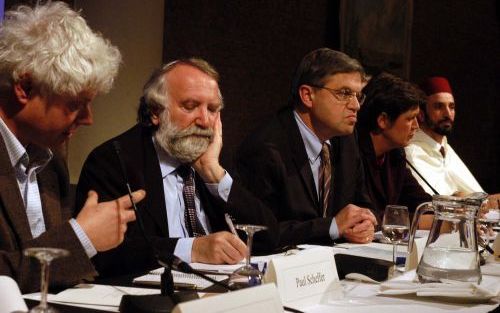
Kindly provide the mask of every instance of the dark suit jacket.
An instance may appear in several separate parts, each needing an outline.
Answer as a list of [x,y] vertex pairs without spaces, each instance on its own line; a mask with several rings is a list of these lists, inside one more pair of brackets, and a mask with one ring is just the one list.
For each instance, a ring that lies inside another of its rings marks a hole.
[[13,167],[11,165],[4,141],[0,135],[0,275],[7,275],[13,277],[18,283],[23,293],[39,290],[40,272],[39,262],[35,258],[24,257],[22,251],[29,247],[54,247],[66,249],[70,252],[69,256],[63,259],[57,259],[52,263],[50,276],[51,286],[66,287],[76,284],[82,279],[91,279],[97,274],[94,269],[81,244],[68,221],[71,217],[71,211],[68,205],[69,183],[67,169],[65,163],[56,157],[39,173],[37,177],[41,198],[46,229],[45,233],[33,240],[24,204],[21,196]]
[[386,154],[382,165],[378,166],[371,138],[367,131],[359,130],[358,135],[359,145],[363,161],[365,172],[365,181],[380,226],[384,215],[385,206],[389,204],[397,204],[407,206],[410,212],[414,212],[416,207],[420,204],[432,200],[431,195],[427,194],[413,176],[410,171],[406,166],[405,160],[406,156],[403,148],[399,149],[394,149]]
[[[87,192],[92,189],[98,193],[100,201],[108,201],[127,194],[126,186],[116,153],[113,147],[113,141],[119,141],[121,148],[121,153],[132,190],[141,189],[146,189],[146,198],[138,204],[138,210],[144,225],[146,233],[157,250],[168,253],[173,253],[178,239],[169,237],[167,217],[167,209],[165,204],[163,184],[159,163],[152,139],[152,133],[150,128],[137,125],[124,133],[110,140],[93,150],[84,164],[77,188],[76,201],[78,208],[85,201]],[[195,179],[197,191],[213,232],[227,229],[223,214],[228,211],[239,223],[257,223],[271,226],[276,223],[272,218],[272,214],[267,214],[261,205],[252,200],[252,195],[237,184],[233,184],[227,204],[223,201],[211,195],[200,177],[196,175]],[[159,266],[152,250],[146,242],[136,222],[131,222],[128,226],[124,242],[117,248],[98,254],[93,260],[100,275],[107,276],[142,271]],[[266,237],[268,249],[273,249],[277,239],[277,234],[270,232]]]
[[271,209],[279,222],[280,240],[279,246],[309,243],[332,244],[329,231],[332,219],[343,207],[350,203],[365,207],[371,206],[365,190],[363,179],[363,169],[354,135],[331,138],[331,160],[333,168],[330,203],[327,212],[327,217],[323,219],[312,173],[303,141],[294,117],[292,108],[288,107],[283,109],[269,122],[248,137],[239,148],[236,159],[236,165],[240,181]]

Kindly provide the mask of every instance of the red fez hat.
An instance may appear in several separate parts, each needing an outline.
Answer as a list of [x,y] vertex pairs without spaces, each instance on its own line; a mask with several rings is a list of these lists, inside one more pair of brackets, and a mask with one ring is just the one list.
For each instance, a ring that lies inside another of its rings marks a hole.
[[451,88],[447,79],[443,77],[430,77],[425,80],[421,85],[422,90],[426,93],[427,97],[433,94],[444,92],[452,94],[452,92]]

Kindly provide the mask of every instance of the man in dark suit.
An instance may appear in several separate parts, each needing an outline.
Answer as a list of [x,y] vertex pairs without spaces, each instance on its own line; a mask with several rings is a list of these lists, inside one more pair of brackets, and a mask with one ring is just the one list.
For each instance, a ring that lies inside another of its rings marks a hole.
[[[23,293],[39,290],[40,268],[38,260],[23,255],[23,249],[35,247],[49,247],[66,249],[71,253],[64,259],[57,259],[51,264],[51,286],[65,287],[76,284],[83,279],[91,280],[97,274],[90,260],[97,252],[113,248],[122,242],[127,222],[135,219],[134,211],[126,210],[132,205],[126,196],[115,201],[98,203],[98,195],[92,191],[86,196],[79,215],[72,219],[72,206],[69,197],[69,180],[65,162],[53,152],[68,140],[78,127],[92,124],[91,102],[95,95],[109,90],[117,73],[121,57],[118,49],[90,29],[82,17],[59,1],[30,8],[23,6],[8,12],[0,30],[0,275],[7,275],[16,279]],[[135,192],[135,202],[144,198],[144,191]]]
[[425,102],[425,95],[415,86],[391,74],[383,73],[373,77],[363,90],[367,98],[359,113],[359,121],[357,125],[360,148],[365,170],[365,182],[379,222],[382,222],[386,204],[390,204],[407,206],[410,212],[414,212],[416,207],[421,203],[432,200],[431,196],[425,192],[406,166],[404,147],[408,145],[419,126],[417,119],[419,112],[419,106]]
[[[276,223],[272,216],[254,200],[251,194],[232,181],[231,177],[219,164],[219,155],[222,145],[222,127],[220,119],[220,111],[223,106],[222,98],[218,85],[218,73],[206,61],[192,58],[170,62],[153,74],[145,86],[139,110],[139,124],[122,134],[108,141],[91,152],[84,165],[77,188],[77,203],[82,203],[88,190],[94,189],[105,199],[110,199],[126,192],[126,187],[115,148],[117,142],[120,147],[129,181],[132,187],[145,189],[148,195],[147,200],[140,204],[138,210],[146,232],[154,248],[147,244],[137,224],[132,224],[127,232],[124,244],[117,248],[101,254],[94,259],[100,275],[111,276],[159,267],[153,250],[175,254],[186,262],[223,263],[236,263],[246,255],[246,246],[238,237],[228,232],[223,213],[229,212],[239,223],[253,223],[271,226],[271,235]],[[195,175],[193,196],[188,193],[189,181],[187,174]],[[269,235],[268,244],[271,250],[276,237]]]
[[344,54],[327,48],[323,48],[311,52],[303,58],[297,69],[292,85],[290,106],[283,109],[269,122],[250,135],[240,147],[237,156],[237,171],[242,182],[272,210],[279,223],[280,246],[307,243],[331,244],[335,240],[342,237],[349,241],[363,243],[369,242],[373,239],[375,218],[369,209],[370,201],[365,191],[362,166],[353,132],[357,113],[363,100],[361,90],[365,84],[364,71],[358,62]]

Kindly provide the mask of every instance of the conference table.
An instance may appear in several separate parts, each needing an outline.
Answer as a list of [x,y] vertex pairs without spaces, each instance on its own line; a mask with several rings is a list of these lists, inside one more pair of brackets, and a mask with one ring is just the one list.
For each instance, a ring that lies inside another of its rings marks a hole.
[[[448,302],[429,298],[418,298],[413,296],[401,297],[389,297],[377,295],[378,287],[377,285],[354,281],[342,280],[341,283],[343,287],[345,298],[337,300],[324,304],[309,307],[302,311],[310,313],[338,312],[367,313],[381,312],[385,313],[400,312],[410,313],[437,312],[469,313],[492,312],[500,312],[499,304],[495,302],[487,303]],[[89,313],[110,312],[108,311],[77,307],[75,306],[52,303],[51,305],[55,307],[62,313],[68,312],[81,313]],[[116,281],[110,283],[116,286],[124,285],[131,286],[131,283],[122,283]],[[27,300],[28,307],[31,307],[37,304],[37,301]]]
[[[379,294],[379,285],[360,281],[343,279],[340,282],[342,289],[341,295],[330,299],[324,303],[312,305],[305,308],[299,308],[304,312],[313,313],[336,312],[370,313],[379,312],[387,313],[396,312],[414,313],[433,312],[465,312],[469,313],[496,312],[500,312],[500,297],[495,298],[489,302],[479,301],[463,300],[444,299],[437,297],[417,297],[416,295],[396,296],[384,296]],[[104,285],[130,287],[139,287],[132,283],[133,278],[145,273],[134,273],[134,274],[104,279],[98,279],[95,283]],[[105,310],[100,310],[93,308],[84,308],[54,303],[50,305],[54,305],[61,313],[68,312],[110,312]],[[500,276],[488,276],[490,280],[495,278],[500,287]],[[27,300],[28,307],[34,306],[38,302],[31,300]],[[206,293],[204,291],[203,296],[217,296],[216,294]],[[341,251],[344,249],[334,248],[334,253]],[[116,313],[117,308],[113,309]]]

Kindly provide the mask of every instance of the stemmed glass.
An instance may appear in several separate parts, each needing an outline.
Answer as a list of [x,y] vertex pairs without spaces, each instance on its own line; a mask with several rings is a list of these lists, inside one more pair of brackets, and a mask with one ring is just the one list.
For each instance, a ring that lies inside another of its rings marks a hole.
[[229,285],[238,289],[246,288],[248,287],[260,285],[262,281],[263,274],[257,269],[252,266],[250,262],[251,260],[251,255],[253,239],[254,233],[268,228],[266,226],[243,224],[238,224],[234,227],[245,232],[247,236],[247,251],[246,264],[233,272],[230,276],[229,281]]
[[385,238],[393,244],[393,260],[395,270],[396,268],[396,254],[397,244],[407,237],[409,233],[409,228],[410,224],[409,219],[408,209],[406,206],[392,205],[387,205],[385,209],[384,214],[382,226],[382,233]]
[[498,227],[500,223],[500,200],[494,201],[492,199],[493,205],[489,204],[488,202],[484,201],[480,209],[477,220],[479,224],[479,238],[483,240],[483,244],[488,245],[491,239],[494,239],[496,236],[495,227]]
[[29,312],[32,313],[57,313],[58,311],[52,307],[48,306],[47,300],[47,296],[49,283],[49,267],[52,260],[69,255],[69,251],[62,249],[41,247],[37,248],[28,248],[24,250],[24,255],[37,258],[41,264],[41,298],[40,302],[38,306],[32,308]]

